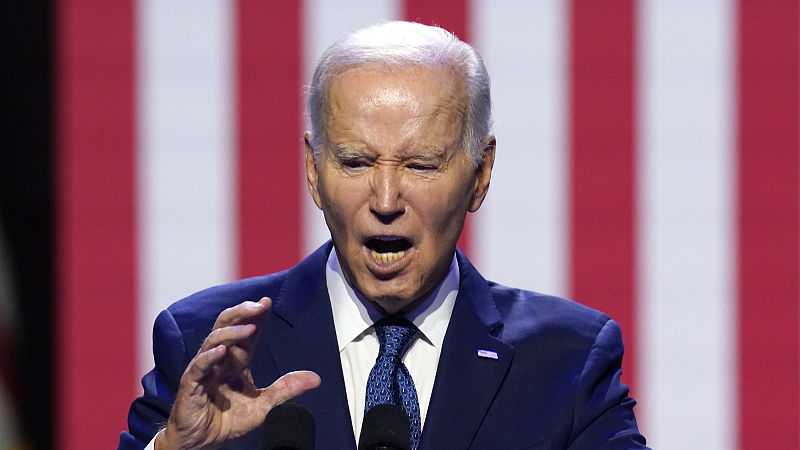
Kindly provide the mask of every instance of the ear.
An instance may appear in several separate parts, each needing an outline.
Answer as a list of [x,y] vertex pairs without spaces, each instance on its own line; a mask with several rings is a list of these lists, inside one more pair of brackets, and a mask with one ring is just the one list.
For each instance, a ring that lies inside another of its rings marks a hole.
[[481,163],[475,168],[476,176],[472,202],[468,212],[474,212],[478,210],[485,198],[488,191],[495,156],[496,140],[494,136],[490,136],[483,142],[483,155]]
[[311,133],[307,131],[304,133],[305,155],[305,160],[308,189],[317,207],[321,209],[321,204],[318,187],[319,175],[317,168],[317,163],[314,156],[314,152],[311,143]]

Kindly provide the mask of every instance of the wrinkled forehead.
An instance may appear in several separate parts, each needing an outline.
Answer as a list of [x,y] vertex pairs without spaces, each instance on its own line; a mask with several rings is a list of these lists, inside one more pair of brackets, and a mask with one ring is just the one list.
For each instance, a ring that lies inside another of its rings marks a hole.
[[465,80],[461,72],[449,65],[439,67],[418,66],[393,67],[375,64],[365,66],[349,67],[340,71],[331,79],[326,91],[325,98],[326,119],[330,121],[343,102],[354,102],[358,104],[402,107],[412,103],[428,104],[454,115],[465,117],[468,104]]

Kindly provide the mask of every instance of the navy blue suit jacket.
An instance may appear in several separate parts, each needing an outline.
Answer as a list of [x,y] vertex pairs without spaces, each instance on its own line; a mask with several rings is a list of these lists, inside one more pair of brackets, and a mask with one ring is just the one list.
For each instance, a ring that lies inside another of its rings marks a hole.
[[[639,435],[627,387],[620,382],[623,348],[619,326],[606,315],[568,300],[507,287],[486,281],[459,250],[460,288],[445,338],[419,450],[626,449],[644,448],[644,438]],[[265,296],[273,298],[273,307],[262,330],[251,364],[255,385],[265,388],[280,376],[294,370],[312,370],[321,376],[321,386],[294,399],[310,409],[317,420],[317,450],[356,450],[356,442],[351,423],[326,283],[325,264],[332,246],[329,242],[289,271],[244,280],[204,290],[170,306],[156,321],[154,335],[155,369],[143,377],[144,395],[133,402],[129,416],[129,432],[122,432],[119,449],[142,449],[166,422],[182,373],[198,350],[222,310],[248,300],[256,301]],[[261,429],[257,429],[224,447],[230,449],[261,449]],[[496,351],[497,360],[479,357],[478,350]]]

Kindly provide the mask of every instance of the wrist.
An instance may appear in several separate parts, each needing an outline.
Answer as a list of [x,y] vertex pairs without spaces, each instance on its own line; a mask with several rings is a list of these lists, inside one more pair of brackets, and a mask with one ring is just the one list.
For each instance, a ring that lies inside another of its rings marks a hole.
[[167,427],[163,427],[156,435],[154,441],[154,450],[177,450],[177,448],[174,444],[170,442],[167,433]]
[[162,428],[155,436],[154,439],[154,444],[153,446],[154,450],[168,450],[162,445],[163,443],[163,433],[165,429],[166,428]]
[[180,432],[176,435],[174,424],[171,429],[169,424],[158,432],[155,437],[153,443],[153,450],[211,450],[219,448],[217,447],[204,446],[200,443],[192,442],[187,442],[187,438],[180,436]]

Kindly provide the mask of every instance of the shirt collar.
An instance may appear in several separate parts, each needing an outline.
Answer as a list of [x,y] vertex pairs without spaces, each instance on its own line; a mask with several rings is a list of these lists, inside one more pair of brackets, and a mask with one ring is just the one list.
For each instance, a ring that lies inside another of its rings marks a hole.
[[[356,293],[346,280],[342,271],[335,248],[334,247],[329,256],[326,267],[326,280],[331,303],[335,328],[340,352],[350,343],[369,330],[375,322],[384,317],[372,303]],[[405,315],[421,332],[421,336],[441,351],[444,338],[456,298],[460,279],[457,260],[454,256],[447,275],[432,294],[421,304]]]

